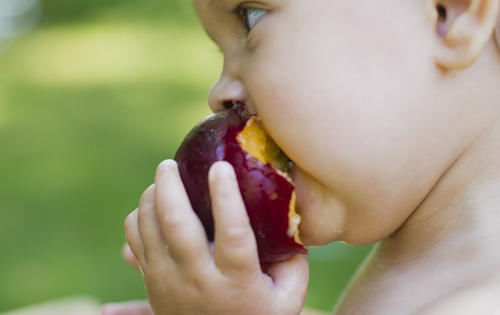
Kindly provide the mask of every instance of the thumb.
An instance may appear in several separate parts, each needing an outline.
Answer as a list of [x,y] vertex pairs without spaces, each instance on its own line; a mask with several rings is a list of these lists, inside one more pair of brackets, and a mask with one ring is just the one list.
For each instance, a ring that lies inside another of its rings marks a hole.
[[145,301],[129,301],[131,302],[114,303],[106,304],[102,309],[102,315],[155,315],[149,303]]
[[277,288],[286,292],[288,296],[299,297],[303,299],[302,303],[304,303],[307,291],[307,288],[309,280],[309,265],[305,255],[295,255],[295,256],[285,261],[274,264],[267,270],[268,275],[272,278],[274,283]]

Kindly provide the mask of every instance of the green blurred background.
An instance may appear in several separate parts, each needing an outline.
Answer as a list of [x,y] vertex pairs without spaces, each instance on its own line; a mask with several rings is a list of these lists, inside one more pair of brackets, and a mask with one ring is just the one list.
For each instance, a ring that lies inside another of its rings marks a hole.
[[[206,96],[221,67],[222,57],[197,23],[190,1],[140,0],[46,0],[41,3],[44,15],[35,30],[3,43],[0,53],[0,311],[73,295],[90,295],[104,302],[141,298],[145,296],[140,276],[122,260],[120,253],[124,240],[122,220],[135,207],[142,192],[152,181],[157,164],[165,158],[171,158],[186,132],[200,119],[209,113]],[[364,256],[368,253],[370,247],[354,248],[338,243],[326,247],[310,249],[311,277],[307,306],[329,311]]]

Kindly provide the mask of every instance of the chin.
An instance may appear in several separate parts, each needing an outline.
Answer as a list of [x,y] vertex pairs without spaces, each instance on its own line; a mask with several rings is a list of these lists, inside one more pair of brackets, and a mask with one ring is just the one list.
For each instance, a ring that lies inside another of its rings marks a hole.
[[302,235],[301,238],[302,241],[305,246],[312,246],[317,247],[324,246],[337,241],[340,241],[340,239],[336,238],[325,237],[317,236],[310,237]]
[[346,214],[346,206],[336,195],[317,179],[313,177],[299,167],[295,165],[292,171],[292,178],[295,186],[297,197],[297,213],[301,214],[302,220],[299,228],[301,241],[307,246],[322,246],[333,242],[342,240],[344,233]]
[[[299,228],[300,233],[300,237],[302,241],[305,246],[323,246],[329,244],[333,242],[342,240],[342,231],[335,230],[334,226],[330,226],[320,217],[319,219],[311,220],[308,219],[307,215],[302,215],[302,222]],[[301,209],[298,209],[300,214]]]

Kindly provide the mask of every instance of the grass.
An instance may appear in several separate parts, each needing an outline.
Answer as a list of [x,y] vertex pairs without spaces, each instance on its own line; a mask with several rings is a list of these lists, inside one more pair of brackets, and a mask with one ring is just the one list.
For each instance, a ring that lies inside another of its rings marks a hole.
[[[14,42],[0,58],[0,191],[0,247],[3,253],[0,263],[0,311],[75,294],[92,295],[105,302],[145,297],[141,278],[119,256],[124,239],[122,223],[125,216],[136,206],[141,193],[152,181],[156,165],[163,159],[172,157],[183,136],[201,118],[209,112],[206,102],[208,89],[217,77],[222,61],[216,49],[197,25],[146,19],[130,20],[114,16],[103,16],[86,23],[48,25]],[[307,305],[329,310],[369,248],[351,248],[338,243],[325,248],[311,249],[311,280]]]

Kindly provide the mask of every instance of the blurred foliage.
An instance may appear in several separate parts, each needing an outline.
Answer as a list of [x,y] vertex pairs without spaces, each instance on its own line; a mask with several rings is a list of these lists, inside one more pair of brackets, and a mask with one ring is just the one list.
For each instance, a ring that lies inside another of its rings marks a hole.
[[[145,296],[140,276],[122,260],[120,253],[124,240],[123,219],[137,204],[142,191],[152,182],[156,165],[163,159],[172,157],[183,136],[201,118],[210,113],[205,101],[208,90],[220,71],[221,56],[197,23],[189,1],[81,0],[45,0],[45,21],[36,31],[15,41],[0,58],[0,144],[0,246],[2,253],[0,264],[0,311],[75,294],[89,294],[104,302],[141,298]],[[322,309],[330,309],[369,248],[353,248],[340,244],[333,244],[327,247],[311,249],[311,279],[307,304]]]
[[42,0],[45,14],[44,24],[58,24],[72,22],[83,22],[95,19],[104,16],[108,16],[118,15],[134,19],[138,19],[145,18],[150,19],[158,18],[162,19],[166,18],[184,22],[191,22],[195,19],[192,13],[191,4],[191,0],[146,0],[148,1],[139,0]]

